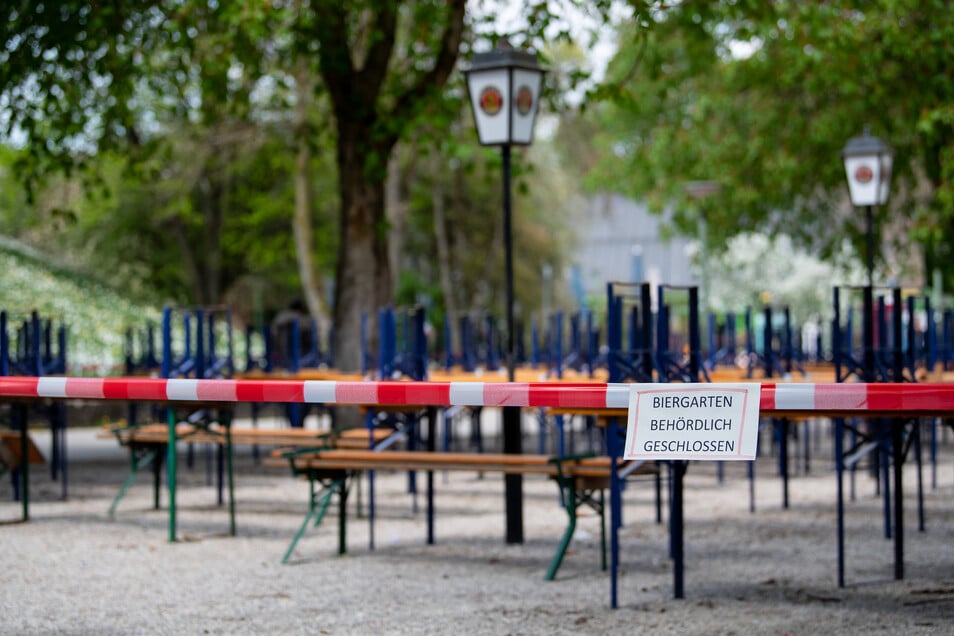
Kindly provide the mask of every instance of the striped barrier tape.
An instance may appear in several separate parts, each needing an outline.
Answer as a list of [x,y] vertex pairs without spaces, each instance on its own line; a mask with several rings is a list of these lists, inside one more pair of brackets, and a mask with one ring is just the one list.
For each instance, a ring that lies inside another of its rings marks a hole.
[[[631,384],[581,383],[433,382],[304,380],[239,380],[69,377],[18,377],[0,377],[0,398],[35,398],[96,399],[138,401],[305,403],[381,406],[501,406],[597,409],[626,409]],[[874,412],[892,414],[954,414],[954,383],[760,383],[760,408],[761,412],[862,414]]]

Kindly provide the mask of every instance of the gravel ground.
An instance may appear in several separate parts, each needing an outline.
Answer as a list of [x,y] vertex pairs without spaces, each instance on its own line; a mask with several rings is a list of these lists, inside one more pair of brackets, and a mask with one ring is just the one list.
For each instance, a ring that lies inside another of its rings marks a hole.
[[355,508],[368,502],[367,481],[350,497],[348,556],[337,555],[337,513],[332,509],[322,526],[309,529],[289,564],[279,563],[306,510],[307,483],[291,479],[285,471],[257,466],[246,450],[237,460],[237,537],[227,536],[228,518],[207,480],[204,461],[180,472],[178,542],[167,541],[167,510],[153,510],[150,477],[142,474],[111,520],[106,511],[127,470],[114,442],[98,440],[96,449],[70,460],[69,500],[60,500],[61,486],[44,470],[33,470],[31,521],[19,524],[20,505],[13,501],[9,476],[0,482],[0,634],[950,634],[954,623],[954,445],[942,447],[934,486],[931,465],[924,466],[926,529],[919,532],[914,463],[905,468],[905,579],[893,580],[893,541],[884,538],[881,501],[869,476],[858,474],[855,500],[847,504],[847,587],[836,586],[835,477],[821,453],[791,481],[789,509],[781,507],[781,484],[770,456],[757,461],[756,512],[750,512],[746,465],[728,463],[721,482],[712,463],[692,463],[686,480],[685,599],[673,599],[673,570],[668,554],[668,525],[657,523],[652,481],[633,482],[626,491],[617,610],[610,609],[610,577],[599,568],[599,518],[592,513],[579,519],[576,536],[555,581],[544,581],[544,574],[566,522],[551,481],[529,476],[524,479],[525,543],[510,546],[504,541],[503,480],[499,475],[437,474],[437,544],[427,546],[422,477],[418,496],[409,494],[407,474],[379,474],[375,483],[378,517],[371,551],[367,516],[358,517]]

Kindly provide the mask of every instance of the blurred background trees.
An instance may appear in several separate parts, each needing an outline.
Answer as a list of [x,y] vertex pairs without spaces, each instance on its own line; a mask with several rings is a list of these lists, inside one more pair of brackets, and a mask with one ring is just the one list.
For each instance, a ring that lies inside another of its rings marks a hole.
[[[895,149],[890,202],[875,211],[881,252],[876,258],[886,278],[924,286],[935,269],[943,273],[946,289],[954,282],[951,177],[954,172],[954,149],[950,41],[954,31],[954,10],[949,3],[884,0],[875,2],[681,2],[660,13],[650,29],[630,21],[619,29],[619,47],[598,94],[607,100],[590,109],[584,119],[601,159],[587,168],[588,186],[621,192],[673,211],[675,230],[697,236],[704,227],[708,253],[722,252],[733,235],[749,232],[787,234],[798,244],[827,259],[841,253],[844,241],[863,251],[864,217],[848,203],[840,149],[866,126]],[[684,185],[695,180],[712,180],[722,186],[703,202],[694,201]]]
[[[833,261],[863,246],[863,220],[847,201],[839,149],[867,124],[896,150],[890,204],[877,210],[881,273],[906,284],[925,286],[935,270],[954,285],[951,239],[954,219],[951,56],[954,12],[944,1],[800,2],[591,2],[525,3],[515,12],[505,2],[445,0],[332,2],[323,0],[226,3],[192,0],[150,0],[142,3],[22,0],[0,8],[0,182],[0,232],[123,291],[157,303],[230,304],[246,323],[260,323],[298,297],[327,326],[334,320],[345,367],[356,366],[357,315],[387,303],[424,304],[435,327],[459,312],[504,313],[498,153],[478,147],[459,71],[475,47],[488,47],[503,33],[516,45],[536,48],[546,60],[549,101],[532,147],[518,153],[514,236],[518,317],[526,320],[544,304],[543,269],[565,272],[582,226],[577,197],[617,191],[670,215],[671,232],[699,237],[712,272],[732,267],[732,236],[782,233],[810,254]],[[687,194],[686,183],[702,180],[719,184],[717,192],[701,201]],[[594,62],[596,35],[613,46],[605,74]],[[553,306],[571,306],[571,292],[562,284]],[[818,286],[815,274],[803,286]]]

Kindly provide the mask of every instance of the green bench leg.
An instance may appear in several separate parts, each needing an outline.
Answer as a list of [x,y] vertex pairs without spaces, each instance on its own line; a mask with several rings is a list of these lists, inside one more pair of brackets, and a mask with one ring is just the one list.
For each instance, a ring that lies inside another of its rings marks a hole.
[[[137,474],[142,468],[157,459],[161,450],[154,449],[143,452],[137,456],[137,450],[130,447],[130,472],[114,498],[109,509],[108,514],[112,518],[114,515],[119,503],[124,497],[134,482]],[[155,489],[155,505],[158,509],[158,489]]]
[[288,562],[297,544],[302,537],[314,516],[314,526],[318,526],[326,513],[335,492],[344,492],[344,479],[335,480],[323,489],[319,496],[315,497],[315,479],[309,475],[309,509],[304,520],[289,546],[282,560],[283,565]]
[[562,537],[559,545],[551,561],[550,565],[544,579],[549,581],[554,579],[564,557],[575,531],[576,521],[576,507],[577,501],[576,492],[571,480],[559,480],[558,482],[565,509],[569,518],[568,525]]
[[600,520],[601,571],[607,571],[606,525],[605,520],[605,497],[603,489],[599,491],[599,499],[595,503],[592,497],[584,492],[582,500],[579,496],[573,479],[559,479],[561,498],[568,516],[568,525],[553,557],[545,577],[547,581],[554,580],[560,566],[575,532],[578,505],[582,502],[588,504],[598,511]]

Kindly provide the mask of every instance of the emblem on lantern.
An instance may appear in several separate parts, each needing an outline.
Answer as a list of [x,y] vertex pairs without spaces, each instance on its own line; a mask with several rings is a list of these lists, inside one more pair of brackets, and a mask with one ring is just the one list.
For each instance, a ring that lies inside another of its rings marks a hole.
[[479,97],[479,104],[482,111],[489,116],[494,116],[502,110],[503,102],[503,97],[501,93],[496,87],[491,85],[484,88]]
[[518,113],[524,116],[531,112],[533,105],[533,93],[529,87],[523,84],[518,90],[515,102]]
[[874,175],[872,169],[867,165],[863,164],[858,166],[854,174],[856,181],[861,184],[867,184],[872,180]]

